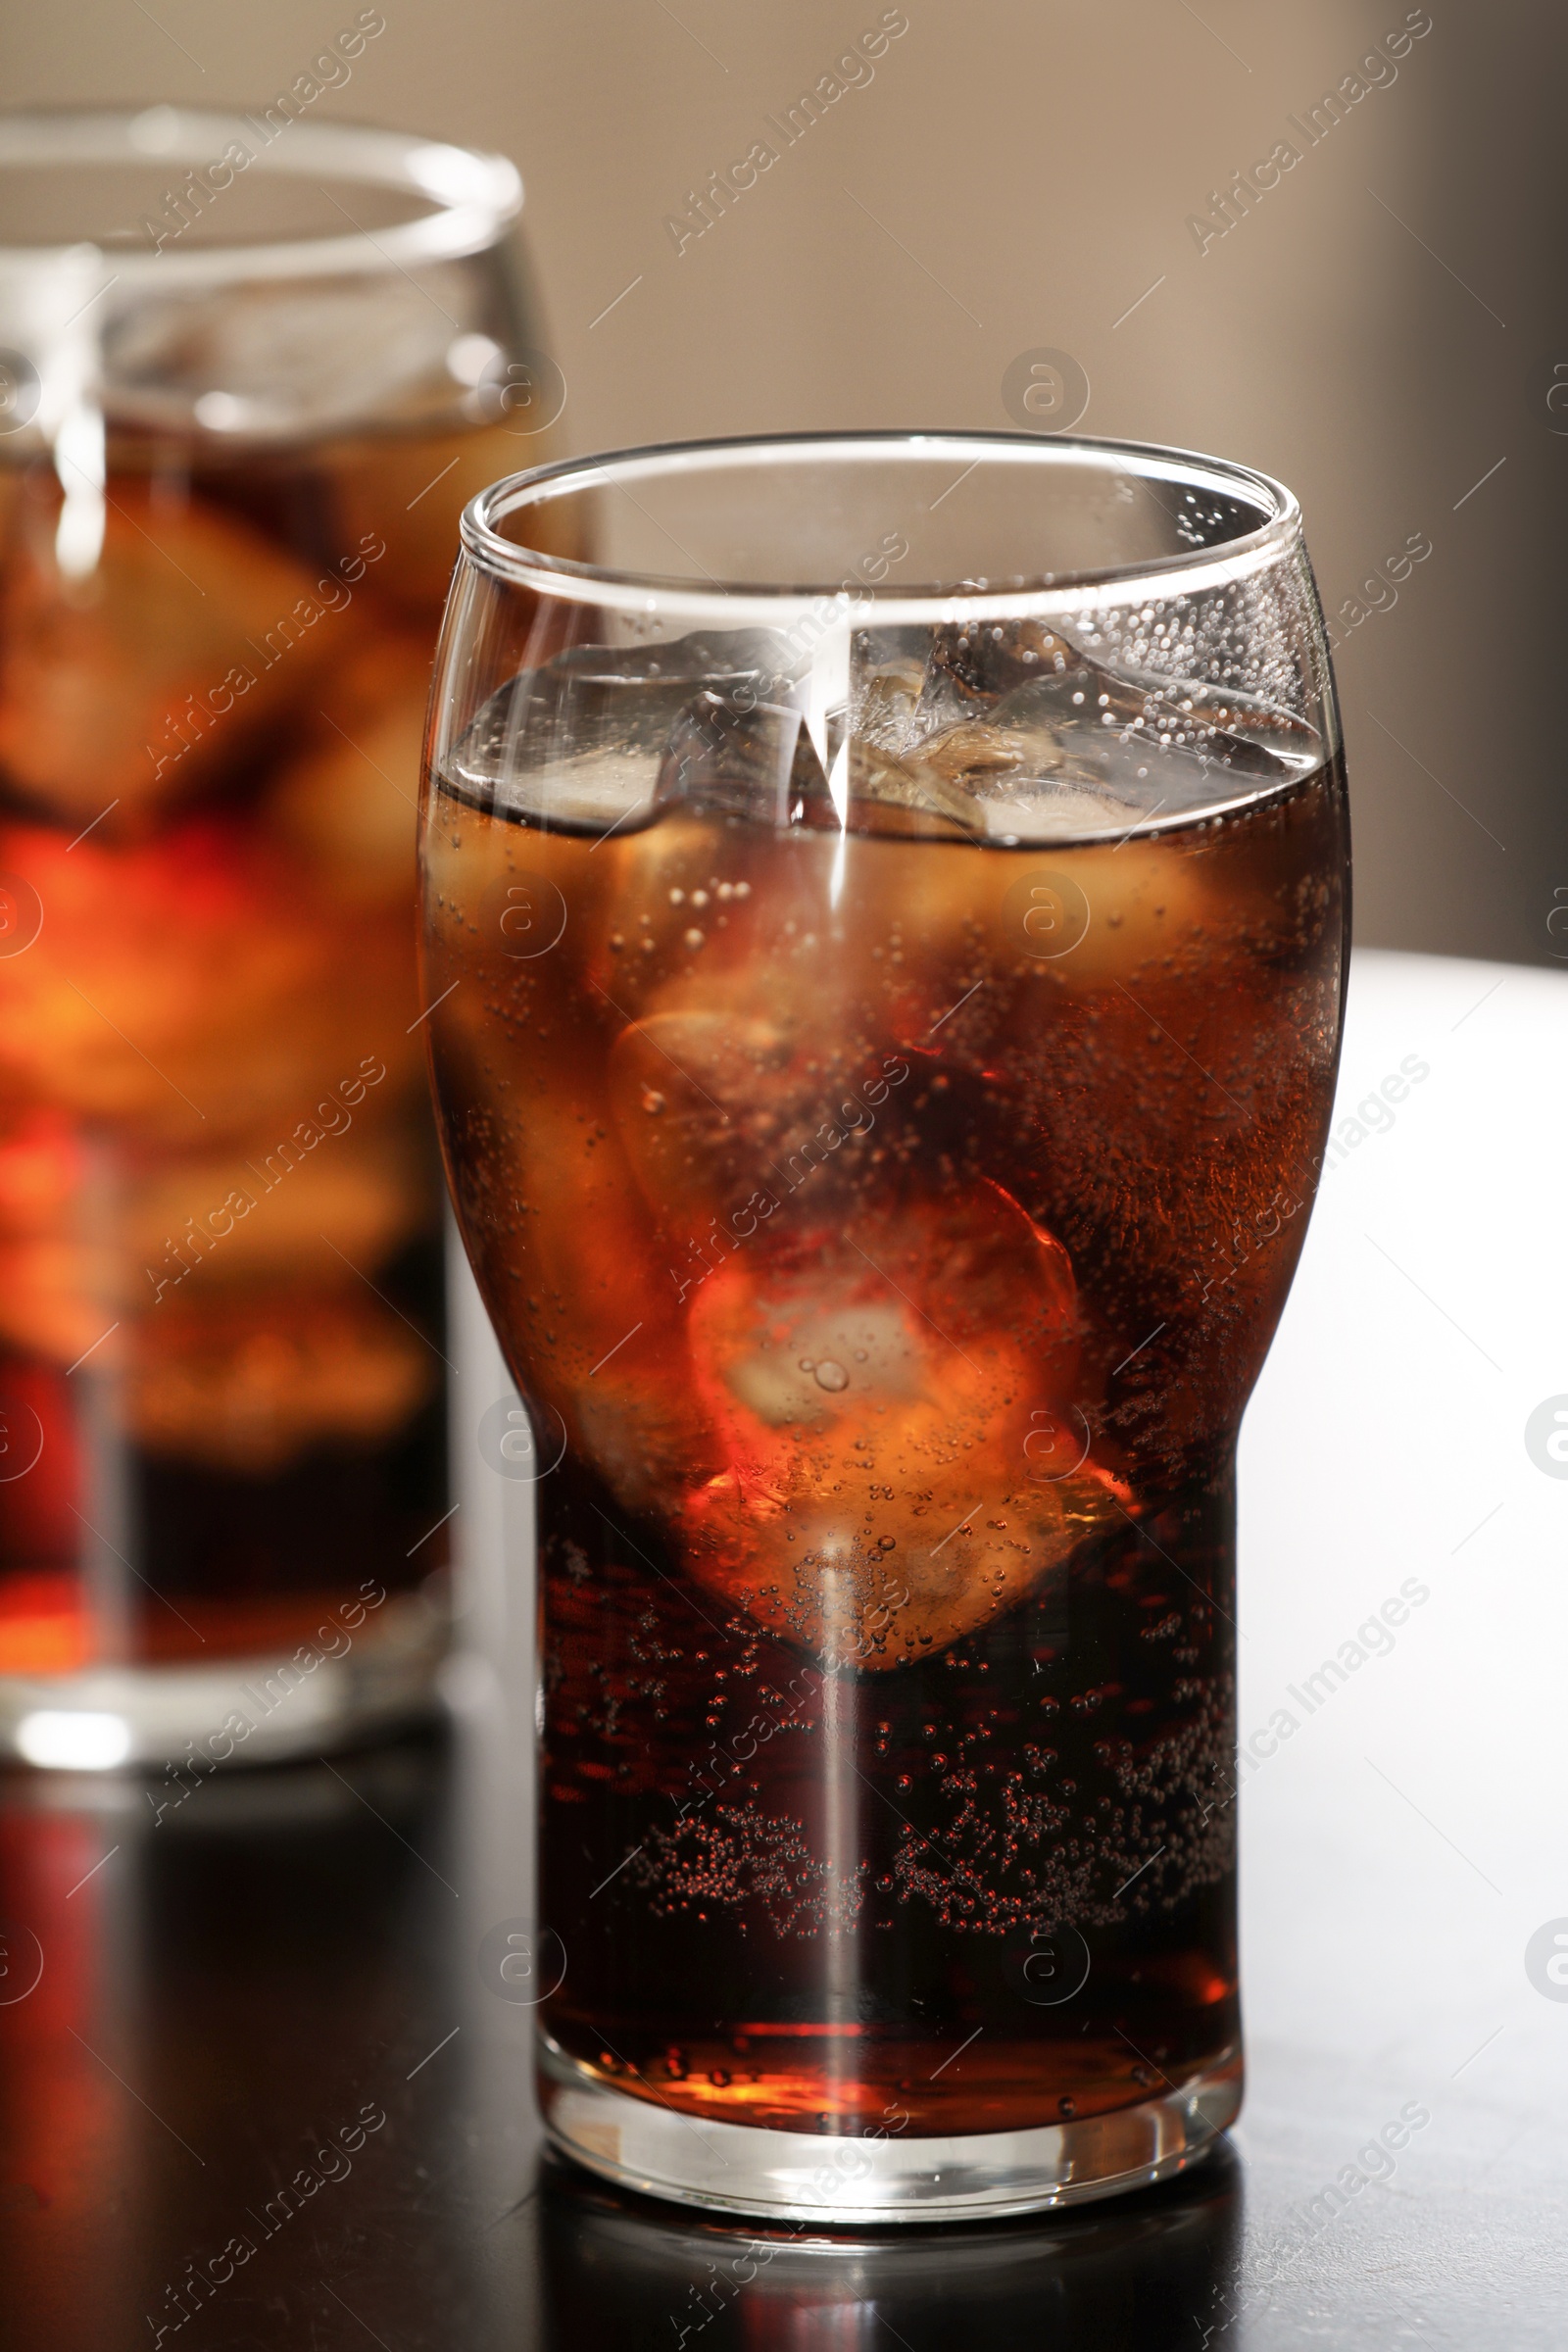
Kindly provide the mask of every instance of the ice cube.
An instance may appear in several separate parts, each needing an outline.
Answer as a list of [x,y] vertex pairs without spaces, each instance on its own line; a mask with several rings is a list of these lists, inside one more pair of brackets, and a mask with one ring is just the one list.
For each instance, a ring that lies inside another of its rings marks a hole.
[[320,1112],[321,1144],[284,1163],[278,1156],[279,1136],[265,1130],[221,1153],[143,1153],[126,1145],[110,1159],[85,1142],[78,1124],[56,1113],[36,1110],[0,1141],[0,1333],[15,1345],[62,1364],[72,1364],[117,1320],[260,1277],[286,1279],[310,1267],[339,1279],[344,1255],[370,1275],[429,1220],[429,1182],[422,1155],[403,1119],[367,1121],[371,1096],[357,1113],[336,1102]]
[[[821,829],[836,829],[840,822],[825,772],[800,708],[708,690],[682,708],[671,726],[654,796],[658,807],[678,803],[697,810],[717,810],[780,827],[804,823]],[[834,758],[842,740],[842,716],[829,736],[829,756]]]
[[127,1421],[141,1445],[155,1453],[252,1476],[274,1474],[316,1446],[371,1444],[394,1434],[435,1387],[434,1358],[417,1334],[364,1288],[267,1285],[248,1292],[234,1289],[163,1306],[125,1329],[124,1398]]
[[856,1214],[867,1164],[894,1170],[944,1154],[955,1169],[966,1166],[985,1116],[966,1076],[938,1066],[936,1058],[850,1010],[843,961],[827,958],[818,971],[790,972],[790,985],[742,947],[725,969],[715,965],[651,991],[641,1014],[620,1032],[611,1053],[608,1090],[618,1141],[667,1242],[672,1267],[696,1280],[704,1272],[707,1229],[716,1222],[720,1235],[766,1217],[809,1185],[812,1200],[831,1199]]
[[1084,1455],[1060,1477],[1041,1479],[1028,1448],[1044,1411],[1069,1423],[1077,1346],[1076,1294],[1066,1253],[997,1186],[983,1181],[959,1193],[883,1199],[853,1227],[782,1221],[705,1282],[690,1310],[689,1343],[698,1394],[723,1447],[723,1466],[690,1488],[680,1519],[688,1569],[714,1595],[835,1667],[882,1671],[942,1650],[1033,1592],[1110,1511],[1114,1484]]
[[924,665],[910,657],[863,664],[857,680],[851,721],[853,734],[864,745],[898,755],[913,745],[922,731],[916,712],[925,677]]
[[[656,805],[722,812],[778,828],[797,826],[828,831],[975,831],[973,801],[950,780],[987,758],[984,746],[968,741],[946,753],[949,737],[939,737],[929,758],[923,740],[908,752],[896,749],[896,739],[908,739],[905,680],[895,678],[860,708],[872,733],[851,732],[851,705],[826,710],[822,729],[826,766],[808,723],[804,701],[767,702],[749,691],[707,691],[682,708],[671,729],[656,791]],[[829,778],[847,745],[841,803]],[[992,763],[1011,764],[1008,753],[996,753]]]
[[[776,680],[780,644],[761,632],[700,634],[648,646],[569,648],[537,669],[519,673],[489,698],[444,764],[444,779],[454,794],[480,808],[573,830],[622,831],[652,813],[674,732],[680,727],[687,754],[702,747],[684,718],[689,707],[706,710],[705,696],[734,698],[743,688],[750,703],[762,702]],[[663,797],[677,796],[672,782]]]
[[378,1086],[351,1111],[337,1100],[320,1103],[316,1122],[321,1141],[285,1164],[277,1152],[278,1136],[266,1128],[220,1153],[157,1155],[141,1166],[127,1153],[127,1177],[112,1222],[116,1241],[129,1273],[127,1304],[147,1305],[162,1283],[161,1303],[176,1294],[204,1295],[228,1285],[300,1273],[340,1276],[344,1256],[369,1275],[431,1221],[429,1169],[401,1103],[377,1103]]
[[97,833],[72,847],[55,828],[0,823],[0,868],[28,882],[44,907],[43,929],[27,951],[0,959],[0,1084],[26,1100],[122,1124],[141,1136],[207,1146],[266,1123],[277,1141],[288,1135],[322,1095],[372,1058],[383,1068],[386,1101],[417,1071],[423,1038],[406,1032],[420,1010],[402,909],[348,910],[304,889],[298,865],[240,815],[200,814],[170,825],[155,841],[101,845]]
[[1287,782],[1309,766],[1318,750],[1308,731],[1285,713],[1193,681],[1120,673],[1087,654],[1060,628],[1025,621],[954,624],[929,633],[917,687],[911,632],[862,635],[853,715],[856,746],[852,768],[861,799],[927,808],[979,840],[1017,843],[1075,840],[1124,831],[1161,814],[1166,821]]
[[147,486],[118,478],[113,484],[97,569],[80,581],[62,576],[53,554],[57,502],[30,483],[0,593],[0,773],[14,792],[74,827],[99,818],[110,834],[131,832],[154,810],[202,789],[245,755],[255,737],[310,693],[324,660],[342,652],[360,625],[358,614],[316,598],[312,577],[251,528],[197,502],[169,503]]
[[[515,1344],[514,1375],[554,1430],[563,1425],[625,1510],[674,1510],[685,1481],[713,1458],[687,1368],[679,1275],[668,1270],[690,1238],[684,1226],[666,1250],[613,1122],[607,1118],[603,1085],[603,1000],[590,985],[553,997],[551,1019],[529,1029],[517,1084],[495,1089],[497,1004],[536,991],[536,966],[487,964],[482,985],[472,985],[473,910],[521,856],[547,883],[556,875],[572,891],[573,940],[593,924],[597,911],[573,883],[569,859],[587,862],[581,844],[546,832],[523,835],[505,822],[464,812],[460,851],[444,826],[432,839],[429,975],[444,1098],[452,1118],[483,1118],[483,1151],[457,1153],[453,1181],[482,1294],[508,1346]],[[612,991],[625,986],[607,956],[599,967]],[[598,874],[615,845],[593,861],[592,887],[606,889]]]
[[670,1255],[676,1264],[710,1219],[737,1212],[759,1187],[779,1187],[778,1167],[796,1142],[806,1103],[815,1110],[822,1093],[820,1078],[812,1088],[801,1068],[801,1041],[790,1026],[743,1004],[720,1010],[702,1001],[670,1004],[664,991],[663,1006],[622,1030],[611,1054],[609,1092],[620,1140],[646,1198],[668,1236]]
[[1048,676],[1061,677],[1084,663],[1084,658],[1060,631],[1038,620],[1028,618],[1004,624],[976,620],[936,629],[931,633],[916,716],[924,734],[961,717],[980,715],[1009,691]]

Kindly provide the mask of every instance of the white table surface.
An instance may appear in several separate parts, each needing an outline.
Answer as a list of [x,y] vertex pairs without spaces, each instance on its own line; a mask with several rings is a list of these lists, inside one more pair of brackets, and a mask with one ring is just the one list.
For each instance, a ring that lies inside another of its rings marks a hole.
[[[1389,953],[1354,957],[1335,1134],[1409,1054],[1431,1065],[1380,1133],[1369,1130],[1325,1173],[1294,1291],[1245,1425],[1241,1453],[1242,1738],[1285,1707],[1300,1726],[1243,1781],[1243,1975],[1252,2085],[1238,2140],[1249,2158],[1247,2261],[1263,2332],[1310,2276],[1330,2342],[1357,2299],[1409,2318],[1410,2297],[1446,2341],[1568,2341],[1568,2308],[1548,2323],[1538,2301],[1546,2278],[1562,2281],[1562,2248],[1537,2235],[1543,2197],[1562,2221],[1562,2108],[1568,2093],[1568,2002],[1544,1997],[1526,1977],[1525,1946],[1544,1922],[1568,1917],[1568,1480],[1545,1475],[1526,1453],[1526,1419],[1543,1400],[1568,1392],[1568,974]],[[1431,2110],[1388,2183],[1359,2192],[1326,2230],[1302,2217],[1300,2170],[1306,2141],[1326,2182],[1408,2100]],[[1411,1577],[1431,1589],[1383,1655],[1371,1655],[1310,1715],[1292,1693]]]

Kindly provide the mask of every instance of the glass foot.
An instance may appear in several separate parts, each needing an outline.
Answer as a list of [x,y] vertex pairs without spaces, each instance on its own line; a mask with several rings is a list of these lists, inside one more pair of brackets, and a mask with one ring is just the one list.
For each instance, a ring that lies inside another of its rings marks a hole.
[[1244,2083],[1240,2051],[1228,2053],[1200,2076],[1117,2112],[1021,2131],[942,2137],[842,2137],[698,2120],[612,2089],[542,2034],[538,2053],[540,2098],[548,2133],[560,2150],[625,2188],[720,2212],[829,2224],[918,2224],[1016,2215],[1120,2194],[1166,2179],[1190,2166],[1239,2114]]
[[449,1645],[449,1621],[444,1607],[421,1592],[389,1600],[339,1654],[327,1654],[308,1643],[288,1654],[249,1654],[203,1665],[103,1666],[64,1675],[0,1676],[0,1756],[43,1768],[94,1771],[186,1762],[199,1766],[269,1763],[337,1747],[415,1720],[434,1707],[438,1672]]

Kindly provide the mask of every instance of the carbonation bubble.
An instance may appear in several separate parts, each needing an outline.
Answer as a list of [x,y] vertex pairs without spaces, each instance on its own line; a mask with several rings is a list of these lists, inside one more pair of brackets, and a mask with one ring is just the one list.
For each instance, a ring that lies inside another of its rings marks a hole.
[[815,1364],[814,1377],[818,1386],[831,1393],[843,1392],[849,1385],[849,1373],[833,1359],[823,1359]]

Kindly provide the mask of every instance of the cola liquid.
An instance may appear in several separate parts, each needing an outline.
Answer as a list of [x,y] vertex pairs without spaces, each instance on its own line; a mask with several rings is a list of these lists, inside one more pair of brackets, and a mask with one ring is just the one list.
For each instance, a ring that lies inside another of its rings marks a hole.
[[541,2012],[557,2047],[619,2090],[702,2118],[849,2134],[990,2132],[1086,2118],[1228,2078],[1240,2068],[1235,1928],[1235,1433],[1299,1253],[1332,1093],[1346,939],[1344,776],[1311,732],[1269,709],[1119,677],[1066,639],[1020,623],[994,639],[856,636],[849,702],[824,719],[745,642],[567,650],[493,697],[428,786],[425,963],[441,1121],[461,1224],[531,1419],[542,1522],[543,1918],[563,1940],[565,1972]]
[[418,759],[430,652],[464,497],[517,456],[506,431],[441,428],[233,447],[219,433],[111,432],[107,489],[42,460],[0,474],[0,1675],[56,1676],[106,1664],[201,1663],[367,1640],[378,1608],[442,1568],[445,1471],[438,1165],[424,1099],[410,910]]

